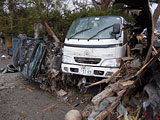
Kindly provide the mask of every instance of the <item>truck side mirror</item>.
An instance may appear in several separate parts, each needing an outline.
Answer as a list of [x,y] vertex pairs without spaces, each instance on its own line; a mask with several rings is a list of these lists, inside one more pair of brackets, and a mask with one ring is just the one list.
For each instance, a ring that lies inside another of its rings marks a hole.
[[120,32],[120,24],[114,24],[113,27],[113,34],[119,34]]

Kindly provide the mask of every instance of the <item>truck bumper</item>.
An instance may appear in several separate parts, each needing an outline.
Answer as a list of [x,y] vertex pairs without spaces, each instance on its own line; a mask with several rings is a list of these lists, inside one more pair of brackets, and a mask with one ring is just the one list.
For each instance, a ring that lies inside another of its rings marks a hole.
[[76,74],[85,76],[89,76],[102,77],[106,77],[104,78],[112,76],[119,68],[113,68],[97,67],[89,66],[75,65],[62,63],[61,69],[62,67],[62,72],[67,73]]

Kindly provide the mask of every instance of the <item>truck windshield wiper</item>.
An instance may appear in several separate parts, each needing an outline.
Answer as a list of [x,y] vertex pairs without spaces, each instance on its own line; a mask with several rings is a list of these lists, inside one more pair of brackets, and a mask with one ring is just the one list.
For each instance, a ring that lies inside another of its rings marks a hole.
[[112,25],[110,26],[108,26],[102,29],[95,34],[96,35],[91,36],[88,40],[92,39],[93,38],[99,34],[101,32],[114,26]]
[[67,39],[70,39],[77,35],[78,34],[91,29],[92,28],[86,28],[88,29],[84,29],[76,33]]

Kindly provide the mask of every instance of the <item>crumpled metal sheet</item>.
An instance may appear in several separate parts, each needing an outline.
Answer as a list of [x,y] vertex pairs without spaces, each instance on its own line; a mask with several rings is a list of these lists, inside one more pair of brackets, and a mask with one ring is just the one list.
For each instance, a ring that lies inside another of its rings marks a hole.
[[[59,44],[47,41],[45,41],[42,39],[24,38],[20,40],[19,41],[13,57],[13,61],[14,65],[22,74],[26,79],[30,79],[41,83],[50,83],[52,79],[53,79],[59,74],[61,62],[62,52],[61,46]],[[49,85],[52,86],[52,84]]]

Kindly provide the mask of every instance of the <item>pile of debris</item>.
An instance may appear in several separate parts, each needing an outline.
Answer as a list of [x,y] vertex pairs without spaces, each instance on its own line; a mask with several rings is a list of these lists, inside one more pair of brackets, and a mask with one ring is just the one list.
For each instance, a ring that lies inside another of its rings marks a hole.
[[[149,117],[157,117],[159,114],[159,104],[160,100],[158,96],[159,96],[160,92],[159,78],[160,72],[158,69],[160,58],[160,54],[157,50],[159,47],[159,42],[155,42],[154,46],[152,46],[153,56],[148,62],[144,64],[144,60],[143,56],[133,54],[132,57],[126,57],[122,58],[122,64],[118,71],[108,78],[91,84],[85,87],[86,90],[92,87],[100,84],[105,83],[106,86],[103,91],[102,91],[92,98],[91,102],[93,103],[92,110],[88,111],[85,107],[82,113],[89,113],[83,116],[89,120],[102,120],[110,116],[115,119],[131,119],[145,118],[145,111],[152,109],[153,113],[150,114]],[[60,82],[62,76],[60,72],[60,68],[62,56],[62,44],[49,42],[42,39],[25,38],[19,41],[18,46],[13,57],[14,65],[22,74],[26,79],[33,80],[40,83],[41,88],[48,91],[52,93],[55,92],[58,94],[57,89],[57,82]],[[130,49],[134,51],[138,49]],[[143,52],[140,49],[140,54]],[[152,74],[150,71],[152,67]],[[144,94],[143,89],[145,92]]]
[[[110,115],[112,116],[111,118],[115,120],[116,119],[127,119],[136,120],[139,118],[147,119],[152,118],[159,118],[159,109],[160,107],[158,103],[160,102],[159,95],[160,91],[159,82],[159,76],[160,74],[158,68],[160,65],[159,61],[160,53],[160,52],[158,53],[155,47],[151,47],[153,48],[153,53],[156,55],[150,59],[144,66],[140,59],[135,59],[131,57],[129,57],[123,58],[123,64],[119,70],[110,77],[101,81],[94,83],[93,83],[85,87],[87,88],[104,83],[108,84],[105,89],[95,96],[94,96],[92,100],[91,100],[93,104],[93,110],[88,119],[89,120],[102,120],[106,118]],[[146,111],[149,109],[152,109],[152,113]],[[132,100],[133,99],[136,101],[132,102]],[[145,114],[149,114],[150,115],[145,115]],[[146,93],[143,92],[145,91]]]
[[18,44],[13,57],[13,61],[14,65],[18,70],[18,71],[22,73],[23,76],[27,79],[36,81],[36,82],[40,83],[41,88],[49,91],[54,90],[55,90],[55,79],[58,74],[59,74],[61,62],[62,54],[62,48],[61,44],[45,41],[41,38],[40,39],[28,38],[20,38],[22,39],[18,41]]
[[[155,46],[152,46],[153,52],[153,57],[145,64],[143,63],[144,59],[143,56],[138,55],[136,56],[122,58],[123,63],[117,72],[110,77],[97,82],[96,82],[84,87],[87,89],[91,87],[105,83],[106,85],[103,91],[102,91],[95,96],[91,100],[93,104],[92,108],[89,112],[84,107],[83,113],[88,112],[88,113],[87,116],[83,114],[83,116],[89,120],[102,120],[106,118],[110,115],[115,119],[131,119],[145,118],[145,115],[148,110],[152,109],[153,113],[147,116],[156,118],[159,114],[159,108],[158,104],[156,104],[160,102],[159,97],[160,92],[159,78],[159,69],[158,71],[160,53],[155,49],[159,49],[158,48],[155,43]],[[26,78],[40,83],[41,88],[50,92],[53,93],[53,91],[58,94],[56,87],[57,81],[61,81],[60,67],[61,63],[62,55],[62,48],[61,44],[57,44],[49,42],[44,41],[41,39],[36,39],[26,38],[19,41],[14,57],[14,64],[23,75]],[[150,72],[151,68],[153,73]],[[143,87],[145,92],[144,94]],[[24,54],[20,53],[24,52]]]
[[[115,3],[121,3],[125,4],[129,7],[133,9],[138,9],[141,11],[138,17],[135,18],[136,22],[132,27],[134,34],[131,35],[140,34],[146,27],[148,36],[147,42],[141,41],[148,46],[146,47],[149,51],[145,61],[142,55],[143,51],[143,46],[138,46],[132,50],[140,50],[140,54],[137,56],[128,55],[128,57],[122,58],[123,63],[119,70],[110,77],[97,82],[96,82],[84,87],[87,89],[91,87],[105,83],[106,87],[102,91],[92,98],[92,111],[84,108],[83,113],[83,117],[89,120],[103,120],[108,117],[114,120],[119,119],[128,119],[132,120],[143,119],[160,119],[159,103],[160,101],[159,94],[160,96],[160,85],[159,78],[160,72],[159,70],[160,52],[157,51],[158,47],[156,45],[152,45],[153,35],[152,15],[151,15],[148,3],[148,0],[139,0],[132,1],[126,0],[115,0]],[[22,73],[25,78],[33,80],[40,83],[40,87],[45,90],[51,92],[55,91],[57,93],[56,87],[57,81],[61,81],[62,76],[60,72],[60,68],[62,56],[62,44],[59,42],[54,43],[40,39],[25,38],[20,40],[19,40],[17,49],[16,49],[13,60],[14,62],[14,66]],[[45,26],[53,38],[57,41],[57,39],[45,21]],[[149,61],[149,56],[152,50],[153,56]],[[130,53],[129,45],[128,47],[128,53]],[[87,115],[84,113],[88,113]]]
[[11,64],[8,64],[7,67],[3,68],[0,68],[0,73],[3,73],[1,74],[6,73],[14,73],[19,71]]

